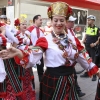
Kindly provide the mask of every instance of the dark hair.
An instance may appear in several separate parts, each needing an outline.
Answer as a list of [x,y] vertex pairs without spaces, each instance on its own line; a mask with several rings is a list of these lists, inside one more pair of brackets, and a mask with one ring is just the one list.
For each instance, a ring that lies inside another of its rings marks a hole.
[[34,24],[36,19],[37,20],[39,16],[42,16],[40,15],[35,15],[33,18],[33,22]]

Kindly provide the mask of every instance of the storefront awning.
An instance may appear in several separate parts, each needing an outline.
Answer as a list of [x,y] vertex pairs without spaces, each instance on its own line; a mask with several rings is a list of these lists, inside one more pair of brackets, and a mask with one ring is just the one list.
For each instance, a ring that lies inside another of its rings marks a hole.
[[88,1],[95,3],[100,4],[100,0],[85,0]]
[[[62,0],[60,1],[65,2],[72,6],[74,6],[84,8],[92,9],[96,10],[100,10],[100,0]],[[59,0],[57,0],[42,0],[42,1],[55,2]]]

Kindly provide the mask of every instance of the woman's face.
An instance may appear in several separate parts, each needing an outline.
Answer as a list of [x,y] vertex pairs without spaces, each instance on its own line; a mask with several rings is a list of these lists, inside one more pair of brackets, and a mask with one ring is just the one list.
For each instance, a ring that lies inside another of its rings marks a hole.
[[27,27],[27,22],[25,21],[21,23],[20,26],[20,30],[22,31],[26,31]]
[[55,33],[58,34],[62,33],[65,28],[66,24],[66,20],[65,17],[61,16],[54,16],[51,21],[52,26]]

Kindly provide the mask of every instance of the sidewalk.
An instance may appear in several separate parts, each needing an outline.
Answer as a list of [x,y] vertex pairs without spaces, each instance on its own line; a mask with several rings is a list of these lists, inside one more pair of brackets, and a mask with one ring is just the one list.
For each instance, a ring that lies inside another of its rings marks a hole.
[[[97,81],[92,81],[92,78],[81,78],[80,75],[84,73],[84,72],[80,74],[78,74],[78,81],[79,85],[81,88],[82,92],[86,93],[87,94],[83,97],[79,99],[81,100],[94,100],[95,98],[96,89],[97,85]],[[81,68],[79,64],[77,64],[76,69],[77,70],[81,70],[82,68],[82,66]]]
[[[93,81],[95,82],[91,81],[91,78],[80,78],[80,75],[83,74],[83,73],[80,74],[78,74],[78,81],[79,85],[81,88],[82,92],[83,92],[87,94],[83,97],[79,99],[82,100],[94,100],[95,96],[96,87],[97,85],[97,81]],[[36,94],[37,98],[36,100],[38,100],[39,88],[39,83],[38,79],[37,70],[33,68],[34,73],[35,77],[35,86],[36,92],[37,96]],[[76,69],[77,71],[82,69],[83,68],[79,66],[81,65],[77,64],[76,67]]]

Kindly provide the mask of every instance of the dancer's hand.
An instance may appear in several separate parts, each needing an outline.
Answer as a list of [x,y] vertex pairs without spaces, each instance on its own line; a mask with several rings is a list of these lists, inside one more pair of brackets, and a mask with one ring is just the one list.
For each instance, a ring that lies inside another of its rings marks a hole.
[[92,48],[96,46],[94,43],[91,43],[90,46]]
[[21,59],[23,56],[23,54],[20,50],[13,47],[11,47],[8,49],[0,51],[0,57],[3,59],[7,59],[12,58],[16,56],[17,56]]
[[34,46],[29,46],[28,49],[32,49],[33,47]]

